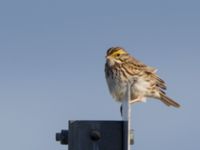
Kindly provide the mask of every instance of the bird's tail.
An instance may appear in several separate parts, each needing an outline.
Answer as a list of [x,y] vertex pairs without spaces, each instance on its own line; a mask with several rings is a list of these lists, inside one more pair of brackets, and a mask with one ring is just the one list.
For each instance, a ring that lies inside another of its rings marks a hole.
[[163,93],[160,93],[160,99],[162,102],[168,106],[172,106],[178,108],[180,107],[180,104],[179,104],[167,96]]

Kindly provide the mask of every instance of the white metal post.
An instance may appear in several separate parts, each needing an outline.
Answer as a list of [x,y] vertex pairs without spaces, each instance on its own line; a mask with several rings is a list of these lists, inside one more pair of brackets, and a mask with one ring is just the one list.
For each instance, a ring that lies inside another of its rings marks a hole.
[[126,98],[122,103],[122,119],[123,121],[127,121],[127,127],[125,127],[126,132],[125,130],[126,134],[127,132],[126,137],[127,135],[126,139],[126,141],[127,147],[126,145],[127,150],[131,150],[131,146],[130,144],[131,138],[130,140],[131,125],[131,105],[130,107],[131,94],[130,90],[131,88],[131,84],[128,83],[127,86],[127,91]]

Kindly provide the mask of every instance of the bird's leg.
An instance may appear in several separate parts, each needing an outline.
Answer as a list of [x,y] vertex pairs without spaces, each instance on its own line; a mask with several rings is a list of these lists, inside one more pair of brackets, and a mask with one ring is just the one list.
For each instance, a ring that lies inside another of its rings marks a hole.
[[132,100],[129,102],[131,104],[141,101],[140,98],[137,98]]
[[[138,102],[146,102],[146,98],[143,96],[138,96],[138,97],[132,100],[131,99],[129,103],[132,104]],[[122,110],[123,108],[121,104],[120,109],[121,117],[122,115]]]
[[120,109],[121,117],[122,115],[122,110],[123,108],[121,104]]
[[145,97],[141,96],[138,96],[138,97],[134,99],[129,102],[131,104],[138,102],[145,102],[146,101]]

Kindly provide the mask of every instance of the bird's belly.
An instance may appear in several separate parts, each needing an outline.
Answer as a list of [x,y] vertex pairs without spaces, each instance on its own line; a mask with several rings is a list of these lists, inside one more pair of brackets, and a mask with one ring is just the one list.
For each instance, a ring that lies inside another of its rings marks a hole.
[[[108,81],[108,84],[110,92],[114,99],[115,99],[120,102],[126,99],[127,97],[127,81],[118,80],[114,80],[110,79],[106,81]],[[149,84],[151,83],[142,78],[136,78],[138,79],[133,82],[132,81],[131,89],[130,94],[131,92],[131,98],[132,100],[138,97],[146,97],[147,94],[151,85]],[[129,80],[128,82],[130,82]]]
[[117,99],[115,100],[120,102],[126,98],[125,95],[126,97],[127,86],[127,82],[125,81],[117,80],[113,80],[112,79],[108,80],[108,82],[109,90],[114,99]]
[[149,89],[151,85],[149,84],[151,83],[142,78],[138,78],[133,84],[131,90],[131,94],[132,92],[133,97],[137,98],[139,96],[144,96],[145,98],[145,96],[148,92]]

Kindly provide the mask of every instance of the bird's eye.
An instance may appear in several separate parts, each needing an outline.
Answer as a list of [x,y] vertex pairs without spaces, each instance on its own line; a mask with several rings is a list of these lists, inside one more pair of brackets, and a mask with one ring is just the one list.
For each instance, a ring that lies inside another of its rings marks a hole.
[[115,55],[118,57],[121,55],[119,53]]

